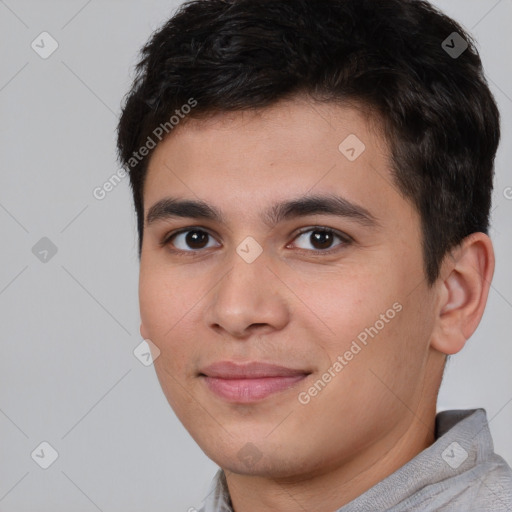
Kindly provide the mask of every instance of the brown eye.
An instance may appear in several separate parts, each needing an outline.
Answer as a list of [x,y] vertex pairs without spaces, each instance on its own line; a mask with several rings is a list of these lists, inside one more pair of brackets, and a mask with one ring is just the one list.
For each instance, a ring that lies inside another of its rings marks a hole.
[[330,247],[332,243],[333,239],[333,234],[329,232],[323,231],[313,231],[310,236],[310,241],[315,248],[326,249]]
[[188,231],[185,237],[185,244],[194,249],[199,249],[204,248],[207,243],[208,234],[204,232],[198,231]]
[[[302,241],[302,248],[299,244],[299,248],[315,252],[328,252],[333,246],[333,242],[337,239],[342,242],[337,244],[333,247],[343,246],[349,243],[349,238],[337,233],[333,229],[317,227],[318,228],[310,228],[301,232],[295,239],[294,244],[297,244],[297,240]],[[310,243],[310,247],[306,246]]]
[[213,246],[208,244],[210,238],[213,239],[210,234],[203,230],[199,229],[187,229],[173,234],[165,240],[165,245],[173,245],[178,251],[191,252],[211,247]]

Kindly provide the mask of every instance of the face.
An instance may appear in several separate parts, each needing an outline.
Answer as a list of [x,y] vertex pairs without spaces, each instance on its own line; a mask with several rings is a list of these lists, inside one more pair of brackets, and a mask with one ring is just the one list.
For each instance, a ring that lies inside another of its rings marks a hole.
[[[428,379],[434,298],[424,278],[419,217],[411,203],[402,196],[391,178],[389,150],[377,127],[356,109],[295,99],[261,111],[224,114],[205,120],[187,120],[156,148],[150,161],[143,195],[146,219],[141,258],[139,291],[142,335],[161,350],[154,364],[162,389],[177,416],[205,453],[221,467],[240,474],[290,477],[316,474],[346,463],[373,451],[395,445],[411,425],[411,411],[425,406],[423,389]],[[183,205],[181,201],[204,203],[202,208]]]

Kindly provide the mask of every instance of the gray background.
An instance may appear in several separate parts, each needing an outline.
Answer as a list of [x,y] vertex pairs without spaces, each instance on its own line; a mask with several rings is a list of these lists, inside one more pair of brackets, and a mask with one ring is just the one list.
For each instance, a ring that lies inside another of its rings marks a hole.
[[[128,88],[139,48],[180,2],[166,1],[0,0],[0,140],[1,176],[0,199],[1,254],[0,277],[1,344],[0,371],[0,512],[11,512],[178,511],[200,506],[216,468],[193,442],[170,409],[151,366],[145,368],[132,354],[140,341],[137,291],[138,269],[135,220],[127,177],[101,201],[91,193],[119,169],[115,156],[115,128],[122,98]],[[446,0],[434,2],[475,34],[490,83],[503,115],[503,140],[497,159],[492,235],[497,257],[497,267],[485,315],[475,335],[450,364],[440,394],[439,409],[486,407],[497,451],[512,465],[512,346],[509,333],[512,325],[511,232],[512,196],[511,154],[512,88],[510,63],[512,0]],[[48,441],[60,455],[48,469],[42,470],[30,456],[42,441]],[[30,46],[43,30],[49,32],[60,46],[48,59],[42,59]],[[32,252],[33,246],[47,236],[58,250],[43,263]]]

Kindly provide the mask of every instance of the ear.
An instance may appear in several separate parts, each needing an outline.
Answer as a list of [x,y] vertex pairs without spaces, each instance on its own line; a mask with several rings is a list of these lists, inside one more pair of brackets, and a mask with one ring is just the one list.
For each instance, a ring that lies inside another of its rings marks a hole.
[[491,240],[486,234],[480,232],[471,234],[463,240],[461,244],[447,255],[443,262],[438,283],[439,299],[437,304],[435,325],[431,340],[431,347],[443,353],[449,355],[459,352],[464,346],[468,338],[474,333],[483,315],[494,270],[495,263],[494,252]]

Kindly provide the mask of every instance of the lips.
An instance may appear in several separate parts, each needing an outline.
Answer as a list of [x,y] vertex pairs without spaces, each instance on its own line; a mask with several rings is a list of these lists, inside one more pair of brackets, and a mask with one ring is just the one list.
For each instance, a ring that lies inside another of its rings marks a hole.
[[252,362],[241,364],[229,361],[225,361],[212,364],[202,369],[199,375],[204,381],[211,392],[229,402],[238,403],[248,403],[261,400],[271,395],[291,388],[307,377],[312,372],[302,369],[297,369],[271,364],[259,362]]
[[301,375],[311,373],[306,370],[296,369],[260,362],[251,362],[242,364],[229,361],[225,361],[209,365],[200,372],[209,377],[213,377],[227,379],[250,379],[270,377],[287,377]]

